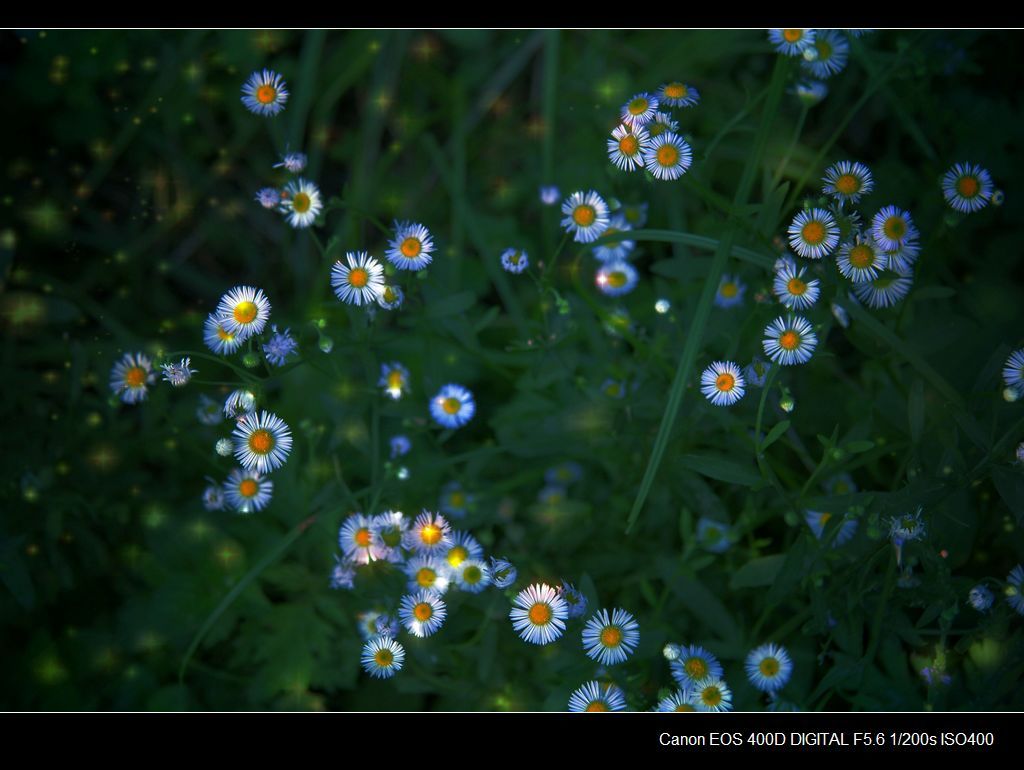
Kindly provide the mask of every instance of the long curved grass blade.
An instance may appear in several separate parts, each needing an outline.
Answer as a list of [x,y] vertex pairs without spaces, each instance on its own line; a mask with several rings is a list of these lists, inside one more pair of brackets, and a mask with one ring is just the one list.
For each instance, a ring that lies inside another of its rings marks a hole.
[[[717,286],[733,248],[736,228],[726,228],[726,235],[719,243],[699,301],[669,394],[660,427],[626,525],[626,534],[631,531],[637,520],[649,493],[666,448],[698,350],[701,344]],[[761,160],[784,87],[788,65],[782,56],[776,62],[758,133],[735,195],[734,209],[746,204],[751,192],[755,175],[760,167]]]
[[[721,245],[721,241],[715,238],[671,230],[649,229],[621,231],[602,237],[594,242],[594,246],[609,243],[613,243],[623,240],[654,242],[678,243],[710,251],[716,251]],[[730,245],[730,251],[731,255],[743,261],[762,267],[770,268],[774,263],[774,258],[740,246]]]
[[315,516],[305,520],[298,525],[270,552],[266,555],[243,576],[222,599],[206,619],[193,638],[183,658],[178,675],[179,683],[183,682],[186,671],[191,659],[207,634],[213,627],[225,611],[250,584],[266,569],[288,550],[291,545],[309,528],[315,519]]

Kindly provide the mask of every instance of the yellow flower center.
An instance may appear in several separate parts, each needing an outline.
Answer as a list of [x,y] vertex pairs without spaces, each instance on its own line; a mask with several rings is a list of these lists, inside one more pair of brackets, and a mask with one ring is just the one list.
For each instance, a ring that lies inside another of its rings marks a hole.
[[718,687],[714,686],[710,686],[703,689],[701,695],[702,702],[706,705],[711,707],[719,705],[722,700],[722,694]]
[[144,384],[146,377],[146,370],[142,367],[136,366],[128,369],[125,374],[124,377],[125,382],[128,387],[135,388],[142,386]]
[[420,536],[422,542],[427,545],[436,545],[442,538],[443,534],[441,528],[431,524],[428,524],[421,529]]
[[697,658],[691,658],[685,662],[684,669],[689,676],[694,679],[704,678],[708,672],[708,667],[704,660]]
[[413,614],[416,619],[422,622],[428,621],[433,616],[433,609],[430,603],[424,602],[416,604],[413,610]]
[[482,580],[483,574],[480,568],[474,565],[464,568],[462,575],[465,582],[471,585],[474,585]]
[[782,32],[783,37],[786,42],[793,43],[797,42],[803,38],[804,34],[803,29],[783,29]]
[[256,318],[258,311],[256,304],[250,301],[244,301],[235,306],[233,313],[234,319],[240,323],[250,323]]
[[638,116],[646,112],[649,106],[649,103],[647,99],[642,97],[638,97],[632,100],[631,100],[627,108],[629,113],[634,116]]
[[591,712],[595,713],[602,712],[608,712],[609,708],[605,702],[599,700],[595,700],[588,704],[586,708],[586,712]]
[[261,85],[256,92],[256,100],[262,104],[268,104],[274,101],[277,97],[277,91],[273,86],[267,85]]
[[535,603],[529,610],[528,616],[530,621],[535,625],[545,625],[551,621],[552,617],[552,612],[550,606],[544,603]]
[[395,391],[400,391],[403,384],[403,373],[399,370],[394,370],[389,373],[387,380],[389,389]]
[[906,231],[906,224],[901,216],[892,216],[885,220],[883,227],[883,231],[887,237],[893,240],[898,240],[902,238]]
[[297,213],[304,213],[310,210],[312,204],[312,200],[310,195],[304,192],[297,192],[292,199],[291,208]]
[[449,564],[453,567],[457,567],[468,558],[469,554],[466,548],[462,546],[454,546],[448,553],[446,558]]
[[819,40],[814,43],[817,50],[819,60],[826,61],[832,56],[833,50],[831,44],[825,40]]
[[256,481],[251,479],[243,479],[239,485],[239,492],[243,497],[250,498],[255,496],[258,491],[258,485]]
[[737,296],[739,289],[738,285],[733,282],[727,282],[722,284],[720,289],[720,293],[723,297],[730,298]]
[[794,330],[787,330],[779,337],[779,346],[788,351],[796,349],[800,343],[800,337]]
[[670,167],[676,165],[679,160],[679,151],[673,144],[665,144],[658,148],[656,156],[659,165],[666,167]]
[[420,240],[414,237],[406,237],[401,243],[399,248],[403,256],[410,259],[417,257],[422,252],[422,245]]
[[862,244],[860,244],[853,247],[849,253],[849,260],[852,265],[857,268],[863,269],[874,263],[874,253],[871,248]]
[[424,588],[432,586],[435,582],[437,577],[436,573],[433,569],[426,567],[421,567],[416,574],[416,580],[417,584]]
[[822,223],[816,220],[813,220],[806,223],[803,227],[801,233],[805,242],[815,246],[824,240],[825,234],[825,228]]
[[450,505],[455,508],[462,508],[465,504],[465,495],[461,492],[457,491],[450,494],[449,499]]
[[627,282],[627,275],[621,271],[614,271],[607,274],[606,283],[613,288],[622,288]]
[[723,372],[717,377],[715,385],[718,390],[724,392],[729,392],[734,388],[736,383],[735,378],[731,373]]
[[608,647],[616,647],[622,642],[622,634],[621,630],[612,626],[602,629],[600,636],[601,645]]
[[686,97],[687,89],[684,83],[671,83],[665,87],[664,92],[667,97],[675,99]]
[[696,712],[695,708],[691,705],[687,703],[681,703],[673,710],[676,712]]
[[235,339],[235,335],[225,330],[222,326],[218,325],[217,330],[217,335],[220,340],[225,342],[229,342]]
[[799,278],[793,276],[787,284],[787,288],[790,294],[798,296],[803,295],[807,289],[807,284]]
[[389,286],[384,289],[383,295],[384,301],[390,304],[394,302],[398,299],[398,295],[392,287]]
[[619,148],[621,153],[627,156],[632,156],[639,150],[639,144],[637,138],[631,134],[627,134],[619,140]]
[[364,268],[358,267],[350,270],[348,277],[348,281],[351,286],[355,288],[362,288],[366,286],[369,280],[369,272]]
[[274,448],[274,438],[270,432],[264,429],[260,429],[253,432],[248,439],[248,443],[250,450],[258,454],[267,454]]
[[444,412],[449,415],[453,415],[459,412],[461,408],[461,401],[453,396],[443,399],[441,406]]
[[585,227],[591,226],[596,221],[596,211],[594,207],[588,204],[582,204],[575,208],[572,215],[573,220],[578,226]]
[[832,516],[831,512],[824,512],[819,515],[819,523],[823,526],[829,521]]
[[762,660],[759,665],[759,670],[762,675],[769,677],[774,677],[780,672],[780,664],[775,658],[769,657]]
[[971,198],[976,196],[981,188],[978,181],[974,176],[964,176],[959,179],[956,184],[956,188],[959,194],[966,198]]
[[374,660],[379,666],[388,667],[393,663],[394,657],[392,652],[388,649],[380,649],[375,653]]

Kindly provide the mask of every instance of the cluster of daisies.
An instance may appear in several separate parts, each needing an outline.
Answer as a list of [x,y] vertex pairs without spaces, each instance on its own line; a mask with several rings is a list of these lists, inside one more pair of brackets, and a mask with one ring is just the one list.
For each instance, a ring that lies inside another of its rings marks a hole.
[[[671,674],[677,688],[662,696],[653,710],[660,712],[723,712],[732,710],[732,691],[723,677],[724,669],[718,658],[702,646],[669,643],[663,650],[664,657],[669,661]],[[744,666],[748,679],[755,688],[770,695],[769,709],[779,708],[778,694],[792,676],[793,663],[786,649],[780,645],[768,643],[751,650],[745,661]],[[586,683],[572,693],[569,703],[569,710],[575,712],[593,712],[624,711],[628,708],[623,691],[613,683],[605,683],[595,680]]]
[[780,54],[801,59],[801,77],[794,89],[797,96],[810,106],[823,100],[829,91],[825,81],[845,69],[849,58],[850,46],[848,38],[859,37],[871,31],[866,29],[833,30],[829,29],[769,29],[768,40]]
[[665,108],[689,108],[698,104],[700,97],[698,92],[693,86],[681,81],[674,81],[663,85],[654,93],[644,92],[636,94],[623,106],[619,116],[619,124],[613,130],[607,144],[608,157],[617,168],[627,171],[646,170],[655,178],[661,180],[674,180],[685,174],[692,164],[693,154],[690,146],[679,134],[679,124]]
[[[312,226],[324,208],[321,191],[316,184],[301,177],[288,182],[283,188],[269,187],[261,188],[255,195],[256,200],[263,208],[276,211],[285,216],[290,226],[297,229],[303,229]],[[299,152],[286,152],[279,163],[274,164],[274,168],[283,168],[291,174],[301,174],[307,163],[307,155]]]
[[[563,216],[562,225],[575,242],[587,244],[607,235],[625,234],[646,224],[647,214],[647,203],[625,205],[614,199],[609,203],[597,191],[576,191],[564,200],[561,209]],[[594,246],[591,253],[599,265],[595,278],[595,284],[602,293],[615,297],[624,295],[632,291],[638,283],[639,274],[630,260],[637,243],[626,235],[620,235],[618,241]]]
[[[1011,570],[1006,579],[1003,593],[1010,608],[1020,615],[1024,615],[1024,565],[1018,564]],[[980,612],[989,612],[994,604],[994,592],[982,583],[971,588],[968,594],[968,603],[976,610]]]

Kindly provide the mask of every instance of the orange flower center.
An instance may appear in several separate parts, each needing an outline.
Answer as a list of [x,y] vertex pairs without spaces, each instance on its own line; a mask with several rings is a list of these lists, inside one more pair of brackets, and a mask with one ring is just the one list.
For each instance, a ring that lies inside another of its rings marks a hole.
[[633,134],[628,134],[619,140],[619,149],[624,155],[631,156],[637,153],[639,146],[637,138]]
[[871,265],[874,261],[874,252],[870,247],[861,244],[853,247],[850,251],[849,256],[850,263],[855,267],[863,269]]
[[220,340],[227,342],[232,341],[235,337],[235,335],[226,331],[223,327],[218,325],[217,330],[217,335]]
[[268,430],[260,429],[252,433],[248,441],[249,448],[254,452],[258,454],[266,454],[271,451],[274,446],[274,438]]
[[367,548],[371,543],[372,535],[369,529],[364,527],[357,530],[354,536],[354,540],[358,547]]
[[813,220],[804,225],[801,232],[804,241],[812,245],[820,244],[824,239],[825,235],[825,229],[821,222]]
[[552,612],[550,606],[544,603],[535,603],[530,609],[528,614],[530,622],[536,625],[544,625],[550,622],[552,617]]
[[824,526],[828,522],[832,516],[832,514],[828,512],[820,513],[819,520],[820,524]]
[[794,330],[787,330],[779,337],[779,345],[786,350],[794,350],[800,345],[800,337]]
[[250,498],[255,496],[258,491],[258,485],[256,481],[251,479],[245,479],[239,483],[239,492],[243,497]]
[[720,287],[720,292],[723,297],[730,298],[737,296],[739,289],[737,284],[733,282],[726,282]]
[[617,627],[605,627],[601,632],[600,637],[601,644],[607,647],[614,647],[619,645],[622,640],[622,632]]
[[256,92],[256,99],[262,104],[268,104],[274,101],[277,96],[277,92],[275,88],[269,85],[261,85]]
[[807,284],[799,278],[795,277],[790,279],[787,284],[787,288],[790,294],[798,296],[804,294],[807,289]]
[[683,98],[687,93],[687,89],[685,85],[681,83],[671,83],[665,87],[664,93],[667,96],[674,99],[679,98]]
[[768,657],[761,661],[759,665],[760,674],[770,677],[774,677],[779,673],[780,667],[779,662],[774,658]]
[[721,373],[716,380],[715,386],[719,391],[728,392],[732,390],[735,386],[735,377],[729,373]]
[[399,248],[404,257],[411,259],[414,258],[420,254],[422,250],[422,245],[420,240],[414,237],[406,237],[401,243]]
[[784,29],[782,32],[783,37],[786,42],[794,43],[803,38],[804,34],[802,29]]
[[422,622],[428,621],[433,616],[433,607],[428,603],[422,602],[414,606],[413,613],[416,619]]
[[417,584],[423,587],[431,587],[435,582],[437,577],[436,573],[432,568],[424,567],[419,569],[416,575]]
[[374,659],[377,664],[384,667],[388,667],[393,663],[394,657],[392,652],[387,649],[380,649],[375,654]]
[[357,267],[350,270],[348,277],[348,281],[351,286],[357,288],[362,288],[367,285],[369,278],[369,273],[365,268]]
[[575,223],[580,226],[587,227],[593,224],[596,219],[596,210],[592,205],[584,204],[576,207],[573,212],[572,216]]
[[125,382],[129,387],[136,388],[141,386],[144,384],[146,377],[146,372],[144,368],[137,366],[128,369],[124,377]]
[[442,400],[442,409],[446,414],[453,415],[460,411],[461,407],[461,401],[458,399],[453,397],[449,397]]
[[856,193],[860,188],[860,181],[852,174],[843,174],[836,179],[835,184],[836,190],[842,194],[849,195]]
[[235,320],[240,323],[251,323],[257,316],[258,309],[255,303],[248,301],[244,301],[235,306],[233,313]]
[[609,710],[607,704],[602,701],[597,700],[592,702],[587,705],[586,712],[591,712],[595,713],[602,712],[608,712]]
[[956,188],[960,195],[966,198],[971,198],[977,195],[980,189],[979,181],[974,176],[964,176],[957,181]]
[[679,151],[674,145],[668,144],[663,144],[658,150],[656,155],[658,163],[662,166],[670,167],[676,165],[679,160]]
[[401,370],[394,370],[389,373],[387,381],[390,390],[401,390],[403,382],[403,376]]

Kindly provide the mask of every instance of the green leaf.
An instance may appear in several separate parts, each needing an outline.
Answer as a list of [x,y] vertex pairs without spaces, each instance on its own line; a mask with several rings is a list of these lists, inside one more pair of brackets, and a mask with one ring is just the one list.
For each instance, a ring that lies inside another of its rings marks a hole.
[[763,479],[753,466],[719,455],[706,453],[701,455],[691,454],[683,455],[675,459],[676,463],[686,468],[705,476],[729,483],[758,488],[763,484]]
[[437,298],[431,299],[424,314],[424,318],[431,319],[438,319],[463,313],[475,305],[477,301],[475,293],[471,291],[464,291]]
[[783,420],[772,427],[761,444],[760,451],[763,452],[772,444],[782,436],[789,428],[791,423],[787,420]]
[[760,587],[772,585],[775,581],[786,559],[786,554],[774,554],[767,556],[756,558],[746,563],[733,574],[729,584],[731,589]]
[[919,444],[922,435],[925,417],[924,392],[924,381],[919,378],[913,382],[908,399],[908,415],[911,438],[914,444]]
[[868,440],[857,440],[851,442],[844,447],[846,451],[852,454],[859,454],[870,450],[875,447],[875,442]]
[[1024,524],[1024,473],[1018,470],[998,466],[992,469],[991,478],[1001,498],[1014,515],[1018,525]]
[[737,642],[742,638],[739,627],[725,606],[712,591],[695,578],[685,576],[678,574],[678,564],[673,560],[662,558],[657,561],[657,569],[663,580],[680,602],[692,612],[696,618],[720,634],[722,638],[731,643]]

